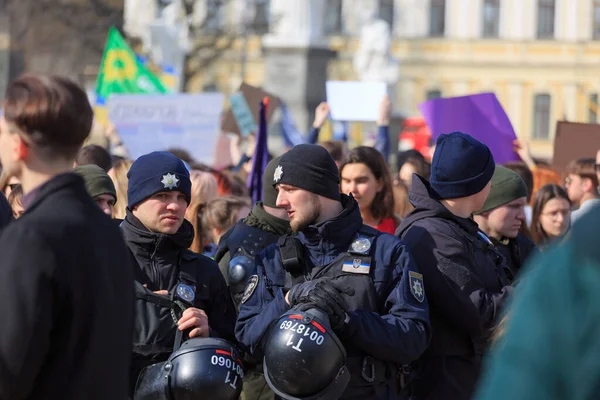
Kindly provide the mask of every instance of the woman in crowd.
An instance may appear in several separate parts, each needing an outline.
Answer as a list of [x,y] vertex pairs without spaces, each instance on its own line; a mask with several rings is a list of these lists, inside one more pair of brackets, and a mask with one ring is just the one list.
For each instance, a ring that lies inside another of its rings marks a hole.
[[352,194],[359,206],[364,223],[386,233],[394,234],[397,227],[400,223],[400,219],[394,215],[394,200],[390,173],[381,153],[372,147],[361,146],[351,150],[340,166],[341,191],[346,194]]
[[204,251],[204,255],[212,256],[216,250],[216,246],[219,242],[220,238],[224,234],[239,220],[246,217],[250,211],[250,205],[248,199],[241,197],[236,197],[231,196],[216,198],[209,202],[202,211],[201,222],[203,233],[207,240],[204,244],[210,247]]
[[202,213],[207,204],[217,197],[218,188],[216,178],[209,172],[194,170],[190,171],[190,179],[192,183],[192,194],[190,203],[187,209],[185,218],[192,223],[194,230],[194,239],[189,249],[200,254],[204,252],[204,242],[210,242],[210,238],[206,238],[201,227],[201,221]]
[[535,194],[533,206],[532,217],[531,234],[535,243],[541,248],[548,244],[564,237],[570,227],[570,223],[571,203],[567,193],[560,186],[553,184],[549,184],[540,188]]
[[404,161],[398,172],[398,179],[403,182],[404,182],[406,186],[410,188],[412,181],[412,175],[416,174],[422,177],[428,181],[431,173],[431,167],[430,163],[426,160],[422,154],[418,152],[411,152],[408,156]]
[[112,167],[108,172],[108,174],[112,180],[116,189],[117,201],[115,204],[113,211],[113,219],[121,219],[121,220],[125,218],[128,199],[127,193],[128,185],[128,181],[127,174],[133,162],[133,161],[126,159],[120,159],[114,162]]
[[21,184],[20,183],[19,179],[15,177],[11,177],[5,174],[2,174],[1,178],[0,176],[0,187],[2,192],[5,196],[7,199],[13,189],[17,186]]

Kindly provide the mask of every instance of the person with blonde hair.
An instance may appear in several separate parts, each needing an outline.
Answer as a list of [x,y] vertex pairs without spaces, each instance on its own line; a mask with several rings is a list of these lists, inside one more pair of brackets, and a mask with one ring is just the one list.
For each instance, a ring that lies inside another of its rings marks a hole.
[[186,212],[185,217],[192,225],[194,229],[194,239],[189,249],[197,253],[202,253],[204,248],[205,236],[201,226],[200,220],[202,212],[207,203],[218,197],[218,187],[216,179],[212,173],[196,170],[190,171],[190,179],[192,183],[191,200]]
[[126,211],[128,200],[127,190],[128,184],[128,179],[127,174],[133,162],[132,160],[125,159],[121,159],[113,163],[112,168],[107,172],[114,184],[116,190],[117,200],[113,209],[113,219],[124,219],[126,215]]

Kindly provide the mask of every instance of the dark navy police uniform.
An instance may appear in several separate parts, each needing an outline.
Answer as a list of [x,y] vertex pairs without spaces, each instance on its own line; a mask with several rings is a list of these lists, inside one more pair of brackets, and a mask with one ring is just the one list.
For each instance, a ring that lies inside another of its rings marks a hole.
[[[428,346],[431,334],[428,311],[428,304],[424,294],[424,282],[416,264],[404,244],[392,235],[383,234],[363,224],[357,203],[350,197],[342,195],[343,212],[335,218],[315,226],[309,227],[296,236],[304,249],[304,259],[310,272],[304,279],[314,279],[326,277],[340,281],[355,288],[354,296],[345,296],[349,306],[349,320],[339,336],[348,354],[347,365],[351,374],[351,381],[341,399],[392,399],[398,397],[401,366],[418,358]],[[285,295],[293,283],[298,282],[298,277],[293,277],[283,267],[279,247],[275,244],[257,256],[257,273],[250,278],[243,298],[236,329],[236,338],[256,356],[262,357],[262,347],[271,323],[290,309],[285,300]]]

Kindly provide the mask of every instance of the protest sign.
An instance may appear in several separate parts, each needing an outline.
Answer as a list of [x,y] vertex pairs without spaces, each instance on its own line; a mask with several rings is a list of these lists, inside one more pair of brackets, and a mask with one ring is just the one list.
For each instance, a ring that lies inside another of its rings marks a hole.
[[[254,121],[257,121],[260,103],[263,101],[264,97],[269,97],[269,104],[267,117],[267,121],[269,121],[274,111],[279,107],[280,99],[276,96],[263,90],[260,88],[249,85],[245,83],[242,83],[238,92],[243,95],[249,108]],[[234,133],[241,135],[242,133],[231,108],[226,112],[221,129],[225,132],[230,133]]]
[[556,132],[554,143],[554,152],[552,164],[553,168],[559,172],[563,172],[570,161],[582,158],[596,158],[597,151],[600,150],[600,125],[596,124],[567,122],[568,121],[557,121]]
[[257,125],[255,121],[254,117],[246,100],[242,92],[236,92],[229,97],[230,105],[232,111],[238,125],[241,135],[245,137],[246,136],[257,131]]
[[439,135],[458,131],[469,134],[489,147],[497,164],[501,164],[511,161],[515,161],[520,159],[514,150],[513,143],[517,138],[511,123],[508,117],[494,93],[483,93],[479,94],[450,98],[437,98],[418,105],[435,141]]
[[329,81],[326,83],[327,101],[330,107],[331,118],[335,121],[375,121],[378,119],[380,104],[387,92],[386,83],[380,82],[346,81]]
[[220,93],[200,94],[154,95],[114,95],[109,98],[109,119],[115,126],[132,157],[136,158],[149,152],[171,148],[180,148],[188,151],[197,161],[210,165],[214,162],[216,144],[219,133],[220,117],[224,101],[224,95]]

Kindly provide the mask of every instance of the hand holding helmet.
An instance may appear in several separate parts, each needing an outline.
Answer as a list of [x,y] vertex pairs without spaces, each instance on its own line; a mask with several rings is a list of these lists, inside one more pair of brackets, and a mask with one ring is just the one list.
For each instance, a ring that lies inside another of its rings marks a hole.
[[312,308],[318,308],[328,315],[333,329],[337,331],[341,330],[345,323],[347,317],[346,313],[349,307],[347,302],[343,295],[353,296],[355,292],[353,288],[338,281],[326,278],[323,278],[315,280],[307,281],[292,287],[286,296],[286,300],[289,305],[303,311]]

